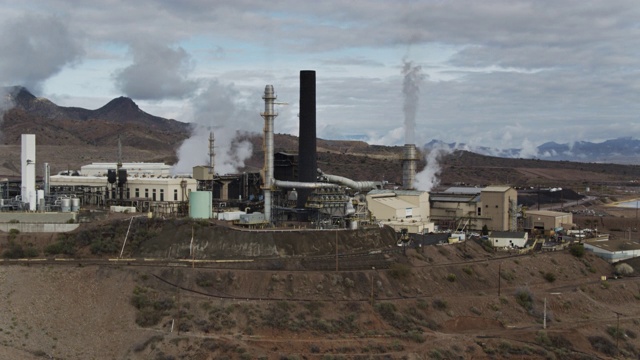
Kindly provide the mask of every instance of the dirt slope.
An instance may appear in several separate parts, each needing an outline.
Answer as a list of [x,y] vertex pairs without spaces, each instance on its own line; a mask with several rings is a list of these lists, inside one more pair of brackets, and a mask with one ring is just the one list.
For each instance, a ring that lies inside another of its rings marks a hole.
[[[637,357],[640,353],[637,335],[640,331],[640,285],[636,277],[601,282],[600,275],[611,275],[611,266],[596,257],[577,258],[566,252],[559,252],[511,257],[486,252],[478,243],[426,247],[391,259],[396,264],[387,270],[323,271],[255,270],[191,267],[154,267],[74,265],[5,265],[0,267],[0,297],[6,305],[1,314],[0,355],[7,354],[5,358],[116,359],[409,359],[606,358],[612,356]],[[547,301],[548,329],[542,330],[545,297]],[[615,312],[621,313],[619,329]],[[616,348],[616,334],[621,334]]]

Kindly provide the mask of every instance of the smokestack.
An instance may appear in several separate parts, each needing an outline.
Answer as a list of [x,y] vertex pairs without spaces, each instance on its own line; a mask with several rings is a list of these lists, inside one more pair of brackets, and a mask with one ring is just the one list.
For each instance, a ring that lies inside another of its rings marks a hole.
[[35,185],[36,169],[36,143],[35,134],[21,134],[21,171],[22,169],[21,177],[22,181],[21,186],[21,197],[23,205],[28,203],[28,211],[35,211],[36,207],[37,197]]
[[[316,72],[312,70],[301,70],[300,75],[299,143],[298,180],[301,182],[315,182],[317,178],[316,135]],[[298,193],[297,208],[304,208],[308,196],[311,192],[311,189],[299,189]]]
[[404,157],[402,161],[403,179],[403,188],[408,190],[415,189],[415,185],[417,162],[417,150],[415,144],[405,144],[404,149]]
[[272,85],[266,85],[263,97],[265,104],[265,111],[260,115],[265,119],[264,132],[264,157],[263,180],[264,204],[264,210],[265,220],[270,223],[271,220],[271,211],[272,199],[271,188],[274,176],[274,122],[275,118],[278,114],[274,111],[274,103],[276,96]]

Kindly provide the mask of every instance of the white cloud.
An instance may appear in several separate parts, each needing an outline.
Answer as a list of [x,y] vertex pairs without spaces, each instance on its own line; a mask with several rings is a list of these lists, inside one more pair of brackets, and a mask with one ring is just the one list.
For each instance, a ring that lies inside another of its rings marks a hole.
[[[297,133],[298,70],[316,69],[319,136],[368,138],[376,143],[403,144],[405,139],[395,131],[404,124],[401,63],[406,55],[429,77],[420,85],[420,95],[415,114],[416,143],[436,138],[449,142],[481,144],[503,148],[530,147],[548,141],[602,140],[624,136],[640,136],[640,103],[639,50],[640,46],[640,6],[633,0],[599,1],[504,0],[391,2],[384,0],[347,2],[332,0],[312,4],[293,0],[276,1],[141,0],[133,2],[52,0],[45,2],[0,0],[3,29],[0,45],[4,58],[0,58],[0,81],[38,86],[56,74],[85,79],[81,81],[58,81],[47,90],[61,98],[106,98],[126,95],[155,102],[155,109],[165,104],[175,110],[175,98],[189,105],[196,95],[207,91],[208,80],[233,83],[239,97],[259,102],[265,84],[274,84],[280,99],[291,104],[280,109],[281,114],[276,120],[276,132]],[[133,63],[123,65],[127,45],[132,44]],[[261,107],[244,107],[249,118],[254,119]],[[246,128],[260,133],[262,125],[253,119]],[[48,39],[43,45],[29,46],[31,39]],[[106,74],[90,78],[84,76],[102,72]],[[120,69],[116,78],[107,76]]]

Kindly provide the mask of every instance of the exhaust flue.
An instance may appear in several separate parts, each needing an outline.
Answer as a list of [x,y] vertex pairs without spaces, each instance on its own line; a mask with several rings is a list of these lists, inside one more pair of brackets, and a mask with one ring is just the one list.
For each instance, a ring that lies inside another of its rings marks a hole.
[[[299,143],[299,151],[298,180],[301,182],[315,182],[317,178],[316,135],[316,72],[312,70],[301,70],[300,75]],[[311,189],[300,189],[298,193],[297,208],[304,208]]]
[[263,186],[264,196],[264,210],[265,220],[270,223],[271,219],[271,212],[272,198],[271,189],[274,177],[274,122],[275,118],[278,114],[274,111],[274,103],[276,96],[272,85],[266,85],[263,97],[265,104],[265,111],[260,114],[265,119],[264,132],[264,159],[263,178],[264,182]]
[[415,189],[415,185],[417,162],[418,161],[417,154],[417,150],[415,144],[404,144],[404,156],[402,161],[403,177],[403,188],[408,190]]

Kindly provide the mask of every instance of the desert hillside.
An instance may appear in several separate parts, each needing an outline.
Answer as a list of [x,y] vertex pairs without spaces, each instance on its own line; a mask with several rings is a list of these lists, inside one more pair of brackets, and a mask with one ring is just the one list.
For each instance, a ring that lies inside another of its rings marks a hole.
[[[3,358],[28,359],[356,359],[523,359],[555,358],[572,359],[635,358],[640,354],[639,287],[635,277],[602,281],[599,277],[612,275],[612,266],[588,253],[580,258],[565,251],[527,255],[489,253],[478,243],[471,241],[464,244],[427,247],[387,256],[390,268],[328,271],[279,268],[243,269],[233,264],[182,266],[175,264],[148,266],[136,264],[92,264],[90,260],[41,264],[0,266],[0,293],[6,308],[0,315],[2,324],[0,354]],[[545,300],[547,321],[544,328]]]

